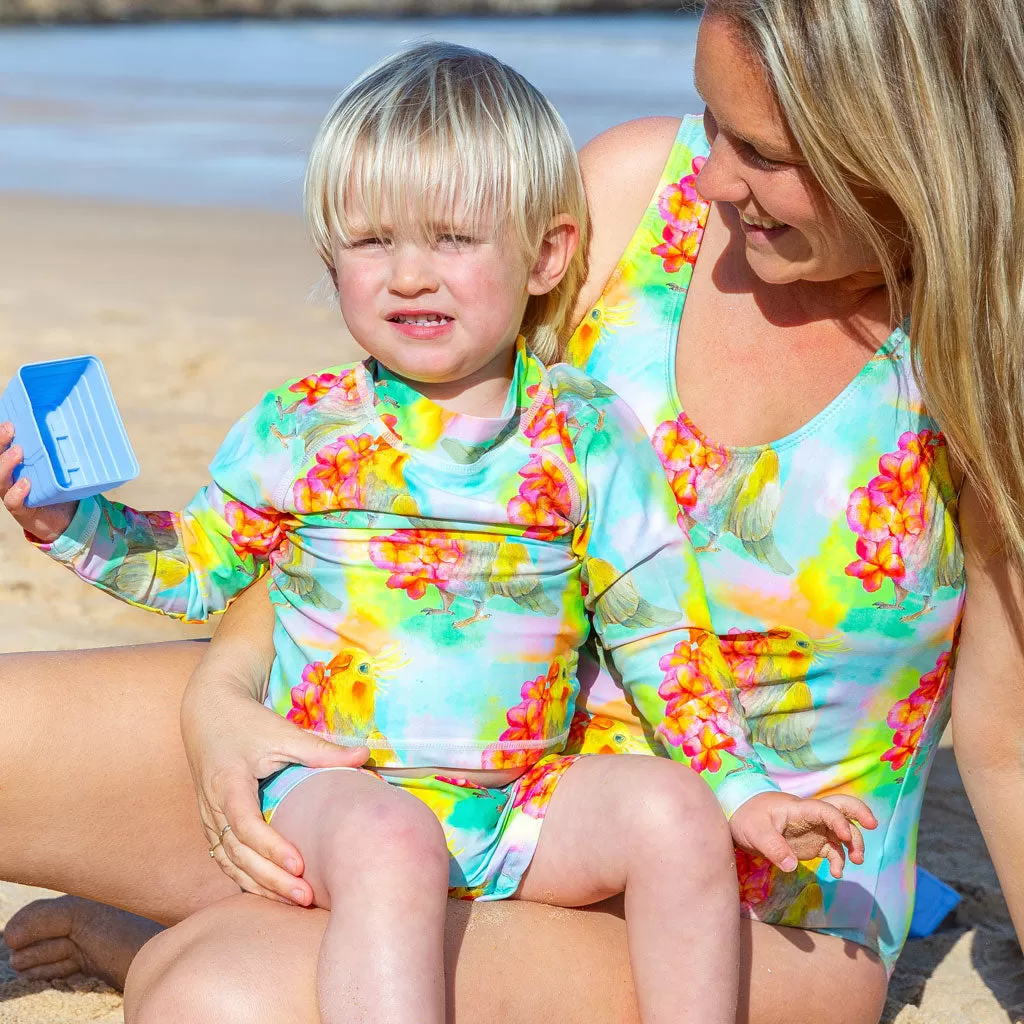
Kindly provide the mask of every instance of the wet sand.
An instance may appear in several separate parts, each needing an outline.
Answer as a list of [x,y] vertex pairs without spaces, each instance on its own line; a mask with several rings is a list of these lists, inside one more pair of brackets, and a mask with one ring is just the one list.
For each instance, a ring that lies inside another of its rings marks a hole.
[[[159,209],[20,195],[0,195],[0,383],[7,380],[20,363],[90,352],[103,360],[142,468],[140,479],[122,488],[120,497],[144,508],[180,508],[204,482],[208,462],[232,422],[268,389],[286,378],[353,357],[357,351],[327,300],[308,300],[321,274],[297,219],[283,214]],[[1024,966],[999,889],[956,771],[951,748],[942,747],[930,785],[919,845],[922,864],[964,894],[954,922],[933,938],[909,944],[894,977],[885,1021],[901,1024],[1005,1024],[1024,1020]],[[81,584],[27,545],[9,517],[0,516],[0,651],[82,648],[206,635],[206,627],[188,627],[123,605]],[[80,979],[55,985],[17,981],[0,955],[0,1024],[59,1024],[71,1021],[122,1022],[119,997],[96,982]],[[0,883],[0,924],[39,891]]]

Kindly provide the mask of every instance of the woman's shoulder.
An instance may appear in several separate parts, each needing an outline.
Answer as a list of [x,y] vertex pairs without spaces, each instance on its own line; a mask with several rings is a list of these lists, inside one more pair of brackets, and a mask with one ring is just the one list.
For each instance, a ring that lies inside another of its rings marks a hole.
[[593,306],[644,215],[658,186],[683,124],[691,119],[663,116],[652,116],[621,123],[601,133],[583,147],[579,155],[592,223],[592,237],[589,256],[590,268],[587,281],[581,292],[577,309],[580,316]]

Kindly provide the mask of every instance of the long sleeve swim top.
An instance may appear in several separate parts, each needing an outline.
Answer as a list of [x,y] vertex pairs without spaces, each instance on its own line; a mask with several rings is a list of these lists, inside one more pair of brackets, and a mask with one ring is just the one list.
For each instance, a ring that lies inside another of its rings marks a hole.
[[372,360],[326,370],[274,389],[232,429],[211,465],[211,480],[181,513],[140,512],[101,497],[82,501],[66,534],[43,548],[85,580],[130,603],[190,621],[203,621],[267,571],[276,612],[275,659],[266,704],[303,727],[344,744],[367,744],[378,766],[441,766],[470,769],[526,766],[566,745],[577,697],[577,652],[593,627],[655,747],[703,772],[729,812],[755,793],[775,789],[753,750],[733,682],[716,639],[692,546],[678,524],[675,499],[644,430],[627,406],[599,381],[569,366],[544,367],[519,341],[513,382],[500,417],[485,419],[450,413]]

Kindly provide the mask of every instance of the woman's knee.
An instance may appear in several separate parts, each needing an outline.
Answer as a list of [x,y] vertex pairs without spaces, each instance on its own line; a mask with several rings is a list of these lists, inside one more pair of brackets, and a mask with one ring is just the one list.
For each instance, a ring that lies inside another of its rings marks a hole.
[[237,971],[222,962],[214,939],[213,922],[203,921],[205,911],[157,935],[146,944],[132,962],[125,985],[124,1015],[126,1024],[193,1024],[197,1021],[215,1020],[222,1024],[241,1024],[255,1020],[250,1002],[252,991]]

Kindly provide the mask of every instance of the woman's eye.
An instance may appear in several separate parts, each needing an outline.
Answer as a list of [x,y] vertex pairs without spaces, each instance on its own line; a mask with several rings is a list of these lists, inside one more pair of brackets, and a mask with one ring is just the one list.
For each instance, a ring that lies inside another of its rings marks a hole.
[[744,158],[747,162],[753,166],[766,171],[774,171],[785,165],[781,162],[772,160],[763,156],[752,146],[748,143],[742,143],[741,146]]

